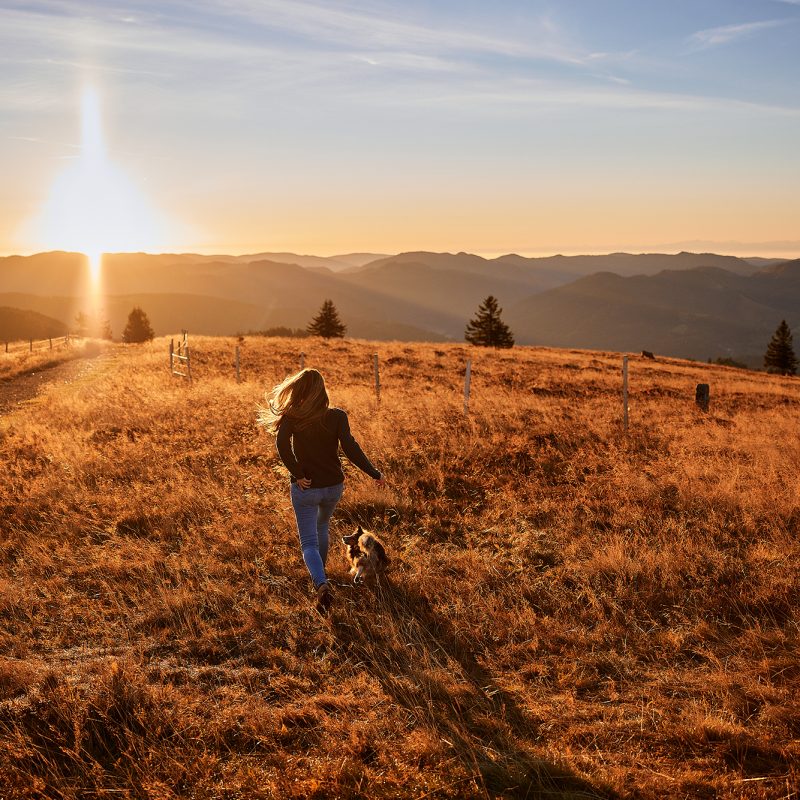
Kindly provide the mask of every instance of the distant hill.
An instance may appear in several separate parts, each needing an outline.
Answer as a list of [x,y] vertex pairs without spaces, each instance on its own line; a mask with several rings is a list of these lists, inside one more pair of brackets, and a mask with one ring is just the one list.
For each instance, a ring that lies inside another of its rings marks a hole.
[[[351,336],[377,339],[462,340],[465,324],[488,294],[496,296],[519,343],[627,350],[650,350],[695,358],[726,356],[759,364],[767,341],[781,318],[796,322],[799,296],[793,283],[800,261],[748,260],[713,254],[626,254],[529,258],[512,254],[490,259],[473,254],[417,251],[373,258],[375,254],[355,253],[329,258],[283,253],[232,256],[220,255],[123,253],[104,256],[100,289],[114,333],[118,336],[134,303],[144,307],[158,335],[187,328],[197,333],[228,334],[280,326],[305,327],[326,298],[333,300]],[[58,252],[0,258],[0,305],[29,309],[71,326],[78,311],[86,311],[89,284],[87,261],[81,254]]]
[[[486,259],[480,256],[463,252],[455,254],[447,253],[408,252],[371,262],[360,268],[350,270],[345,274],[347,278],[355,280],[364,280],[366,276],[377,273],[384,275],[402,276],[403,268],[410,266],[416,267],[423,266],[440,273],[460,273],[477,276],[493,281],[502,281],[517,288],[527,287],[528,291],[539,291],[559,285],[574,279],[574,275],[564,272],[543,269],[529,263],[518,264],[500,259]],[[452,274],[444,278],[452,284]]]
[[622,277],[611,273],[600,273],[577,280],[571,284],[529,297],[508,308],[506,318],[520,343],[627,351],[648,350],[659,353],[703,360],[725,355],[755,366],[760,366],[767,343],[781,319],[785,318],[791,327],[800,324],[800,261],[774,267],[772,271],[746,276],[715,268],[701,268],[681,271],[665,270],[653,276]]
[[335,272],[348,269],[379,257],[366,256],[359,258],[357,253],[351,256],[331,257],[323,257],[311,255],[303,255],[281,252],[277,253],[269,252],[239,256],[236,260],[249,262],[258,261],[269,261],[279,263],[294,264],[308,268],[324,268]]
[[[146,312],[156,335],[174,333],[185,328],[196,334],[231,335],[281,326],[303,328],[319,309],[308,302],[299,306],[263,305],[210,296],[172,293],[159,294],[141,293],[109,296],[102,299],[101,315],[110,322],[113,338],[119,338],[132,308],[139,305]],[[447,337],[434,331],[408,323],[360,315],[355,308],[342,304],[349,313],[341,313],[348,327],[348,335],[358,338],[413,341],[444,341]],[[63,332],[42,335],[37,338],[61,335],[73,324],[78,311],[88,312],[87,302],[72,296],[49,297],[16,293],[0,293],[0,307],[10,305],[23,306],[42,318],[52,317],[54,322],[62,327]],[[25,335],[12,338],[30,338]]]
[[781,261],[767,266],[761,271],[766,274],[788,277],[797,274],[800,269],[800,259],[795,259],[797,260]]
[[703,254],[682,252],[677,254],[642,254],[614,253],[606,255],[591,255],[539,257],[527,258],[513,254],[499,257],[497,261],[541,269],[546,269],[574,276],[582,276],[600,272],[612,272],[621,276],[644,275],[652,275],[664,270],[685,270],[700,267],[715,267],[727,270],[736,274],[749,275],[757,271],[760,267],[740,258],[707,253]]
[[67,325],[58,320],[32,310],[5,306],[0,305],[0,342],[6,342],[19,340],[40,339],[65,336],[68,330]]
[[465,259],[453,255],[450,268],[443,268],[426,260],[416,261],[411,254],[387,259],[353,272],[342,273],[338,278],[356,288],[382,296],[392,305],[400,301],[416,307],[415,313],[428,326],[460,339],[466,322],[489,293],[497,296],[502,303],[549,288],[553,284],[530,271],[524,272],[515,267],[507,268],[482,260],[473,264],[464,264]]
[[[244,264],[262,261],[296,265],[308,268],[323,268],[335,272],[354,268],[384,256],[369,254],[352,254],[330,258],[286,253],[233,255],[204,255],[187,253],[171,254],[154,254],[138,252],[105,254],[103,260],[105,291],[117,292],[118,284],[133,287],[134,291],[162,291],[161,279],[172,284],[171,270],[177,271],[183,278],[189,279],[191,267],[212,264]],[[54,251],[27,256],[14,256],[0,257],[0,291],[12,291],[48,295],[66,295],[85,290],[88,279],[87,258],[81,253]]]
[[786,262],[788,260],[784,258],[773,258],[751,257],[743,259],[759,269],[761,269]]
[[386,254],[362,253],[349,253],[351,254],[336,255],[329,258],[333,261],[346,264],[350,267],[358,267],[375,261],[381,259],[391,257]]

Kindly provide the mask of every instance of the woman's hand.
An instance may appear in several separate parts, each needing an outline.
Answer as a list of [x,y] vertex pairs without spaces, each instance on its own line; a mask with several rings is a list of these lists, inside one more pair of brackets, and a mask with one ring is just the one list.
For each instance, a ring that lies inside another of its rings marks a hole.
[[311,485],[311,479],[307,478],[299,478],[296,482],[300,489],[304,490],[308,489]]

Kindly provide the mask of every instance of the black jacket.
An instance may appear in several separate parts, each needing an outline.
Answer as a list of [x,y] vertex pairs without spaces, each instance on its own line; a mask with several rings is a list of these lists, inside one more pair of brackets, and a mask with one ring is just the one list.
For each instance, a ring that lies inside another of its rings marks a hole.
[[296,482],[298,478],[311,478],[311,488],[321,488],[343,483],[344,475],[338,453],[339,444],[349,460],[373,479],[379,479],[382,475],[370,462],[351,433],[346,412],[338,408],[330,408],[318,419],[297,429],[293,420],[287,416],[283,418],[278,429],[276,444],[280,458],[291,474],[291,481]]

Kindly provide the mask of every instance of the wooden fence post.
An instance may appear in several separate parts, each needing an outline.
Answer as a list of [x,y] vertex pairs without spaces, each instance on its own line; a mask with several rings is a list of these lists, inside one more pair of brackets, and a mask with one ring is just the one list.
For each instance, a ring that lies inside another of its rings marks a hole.
[[628,402],[628,355],[623,356],[623,366],[622,370],[623,374],[623,427],[626,434],[629,427]]
[[170,341],[169,352],[170,368],[171,374],[174,370],[174,339],[171,339]]
[[240,381],[240,349],[239,345],[236,345],[235,352],[235,358],[236,380],[238,384]]
[[29,341],[29,351],[32,352],[33,350],[33,341],[31,338]]
[[376,400],[380,403],[380,389],[379,366],[379,360],[378,355],[376,352],[374,355],[374,373]]
[[8,353],[8,342],[5,342],[5,352]]
[[191,362],[189,348],[188,343],[185,347],[185,354],[186,358],[187,372],[190,383],[194,382],[193,381],[191,367]]
[[466,364],[464,388],[464,413],[466,416],[469,412],[470,384],[471,384],[471,359],[468,359]]
[[697,405],[702,411],[706,412],[709,410],[710,394],[710,388],[709,384],[697,384],[696,389],[695,401]]
[[49,338],[49,349],[51,350],[53,349],[52,338]]

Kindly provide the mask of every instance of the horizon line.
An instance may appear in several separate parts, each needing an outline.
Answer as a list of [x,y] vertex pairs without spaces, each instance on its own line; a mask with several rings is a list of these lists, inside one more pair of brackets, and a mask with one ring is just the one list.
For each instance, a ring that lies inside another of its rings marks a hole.
[[[619,254],[634,255],[677,255],[683,252],[698,255],[704,254],[742,258],[763,258],[792,260],[800,258],[800,241],[747,243],[719,242],[697,240],[645,247],[635,246],[605,248],[594,246],[573,246],[569,247],[488,249],[467,250],[463,249],[439,250],[421,248],[400,250],[393,252],[376,252],[371,249],[358,249],[339,251],[324,255],[319,253],[305,252],[301,249],[268,249],[235,247],[229,250],[210,247],[164,249],[156,251],[151,249],[108,251],[100,255],[172,255],[225,256],[236,257],[265,254],[288,254],[300,257],[311,257],[331,259],[352,254],[374,254],[377,258],[390,257],[413,252],[422,252],[456,255],[462,253],[479,256],[491,260],[508,255],[517,255],[527,258],[576,257],[583,256],[607,256]],[[79,253],[86,256],[81,250],[57,249],[10,251],[0,252],[0,257],[28,257],[50,253]],[[766,255],[758,251],[768,251]]]

